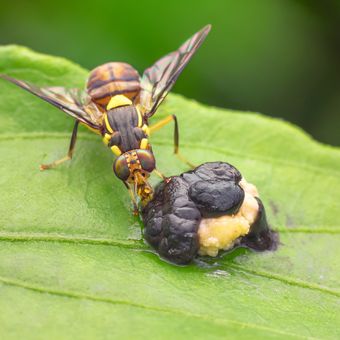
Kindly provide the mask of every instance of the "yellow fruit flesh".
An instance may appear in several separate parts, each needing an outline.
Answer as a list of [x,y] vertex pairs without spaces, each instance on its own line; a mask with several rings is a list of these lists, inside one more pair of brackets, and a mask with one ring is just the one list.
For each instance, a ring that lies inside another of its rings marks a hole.
[[221,250],[226,250],[232,248],[237,240],[249,232],[250,227],[257,217],[259,207],[256,199],[255,198],[258,194],[256,187],[242,179],[240,186],[245,190],[245,198],[237,214],[233,215],[225,215],[214,218],[203,218],[200,223],[198,231],[200,245],[199,254],[202,255],[217,256],[220,249]]

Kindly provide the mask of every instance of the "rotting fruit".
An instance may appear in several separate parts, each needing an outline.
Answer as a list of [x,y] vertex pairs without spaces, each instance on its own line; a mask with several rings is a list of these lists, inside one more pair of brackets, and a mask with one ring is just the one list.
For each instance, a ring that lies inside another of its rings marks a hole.
[[221,162],[208,162],[178,176],[173,176],[157,185],[153,199],[142,209],[142,217],[145,225],[144,236],[150,245],[156,249],[160,256],[176,264],[188,264],[198,255],[216,256],[221,250],[229,250],[237,246],[245,246],[257,251],[272,250],[276,249],[278,241],[277,233],[270,229],[267,221],[264,207],[259,197],[256,187],[246,181],[235,167],[227,163]]

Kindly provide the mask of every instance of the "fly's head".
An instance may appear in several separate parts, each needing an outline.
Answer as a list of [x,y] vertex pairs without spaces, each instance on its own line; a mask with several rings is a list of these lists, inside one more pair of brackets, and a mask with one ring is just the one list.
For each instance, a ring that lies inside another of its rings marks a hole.
[[151,186],[148,182],[148,179],[151,173],[155,168],[155,159],[153,154],[151,150],[143,149],[137,149],[135,150],[128,151],[117,157],[113,165],[113,169],[116,176],[126,183],[129,187],[133,189],[134,195],[140,198],[142,205],[146,204],[152,199],[153,195],[153,190]]

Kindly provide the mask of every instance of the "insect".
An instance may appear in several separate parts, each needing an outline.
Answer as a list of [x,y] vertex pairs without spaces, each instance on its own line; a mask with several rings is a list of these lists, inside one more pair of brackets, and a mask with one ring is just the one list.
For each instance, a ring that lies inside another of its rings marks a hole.
[[190,38],[175,51],[168,54],[157,61],[143,73],[141,78],[138,73],[131,65],[121,62],[110,62],[91,70],[85,90],[75,88],[69,89],[62,87],[38,87],[25,81],[15,79],[5,75],[0,76],[37,96],[58,108],[74,118],[75,122],[67,155],[49,164],[42,164],[39,169],[44,170],[53,168],[72,158],[75,146],[79,123],[84,125],[102,137],[104,142],[112,151],[116,157],[113,164],[113,170],[116,176],[124,183],[130,194],[134,207],[134,212],[138,214],[137,198],[146,204],[152,197],[154,191],[148,181],[149,175],[154,172],[163,178],[165,177],[156,169],[156,161],[148,138],[150,134],[172,121],[174,122],[174,151],[179,157],[179,130],[176,115],[171,115],[153,125],[149,126],[149,120],[155,113],[183,70],[209,33],[211,26],[207,25]]

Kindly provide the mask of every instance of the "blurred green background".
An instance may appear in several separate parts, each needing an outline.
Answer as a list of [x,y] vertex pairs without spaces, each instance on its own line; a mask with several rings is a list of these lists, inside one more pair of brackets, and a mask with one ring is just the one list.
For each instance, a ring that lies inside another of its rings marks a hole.
[[0,44],[22,44],[41,52],[65,57],[76,62],[89,69],[108,61],[125,61],[137,68],[140,72],[164,54],[175,49],[187,38],[207,23],[214,25],[210,35],[199,52],[179,79],[174,91],[208,104],[235,109],[256,111],[290,121],[299,125],[320,141],[340,146],[340,1],[296,0],[251,0],[231,1],[227,0],[195,1],[117,1],[111,0],[79,1],[62,0],[52,1],[2,0],[0,4]]

